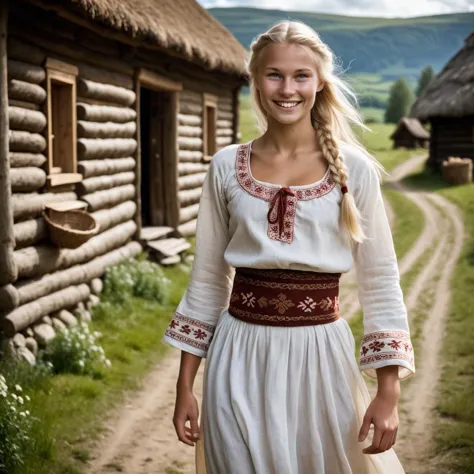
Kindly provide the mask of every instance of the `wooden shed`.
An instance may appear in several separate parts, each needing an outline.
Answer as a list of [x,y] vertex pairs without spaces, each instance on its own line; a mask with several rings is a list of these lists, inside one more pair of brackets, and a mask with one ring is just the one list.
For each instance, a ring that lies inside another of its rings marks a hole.
[[[0,10],[0,253],[0,329],[7,338],[26,331],[47,317],[85,302],[91,293],[90,282],[104,273],[106,267],[138,253],[148,244],[170,255],[182,249],[183,237],[194,233],[202,185],[211,157],[219,148],[238,141],[239,91],[244,82],[245,48],[195,0],[2,0]],[[45,205],[56,205],[64,209],[84,207],[100,224],[100,233],[76,249],[59,248],[51,242],[42,214]]]
[[402,147],[410,149],[419,148],[417,147],[427,148],[429,143],[429,133],[425,130],[421,124],[416,118],[402,117],[395,130],[390,137],[393,141],[393,148],[400,148]]
[[410,116],[431,124],[429,157],[428,164],[431,168],[440,169],[441,163],[451,156],[474,158],[474,31],[465,41],[464,45],[429,85],[413,105]]

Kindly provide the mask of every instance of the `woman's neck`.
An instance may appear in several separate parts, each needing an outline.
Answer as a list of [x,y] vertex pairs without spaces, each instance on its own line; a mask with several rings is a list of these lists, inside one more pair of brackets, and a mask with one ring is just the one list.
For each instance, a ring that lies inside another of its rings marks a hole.
[[317,133],[309,120],[303,123],[299,122],[294,124],[287,125],[271,120],[268,123],[268,127],[264,134],[259,138],[259,148],[261,147],[278,154],[287,156],[296,154],[302,152],[309,152],[320,151]]

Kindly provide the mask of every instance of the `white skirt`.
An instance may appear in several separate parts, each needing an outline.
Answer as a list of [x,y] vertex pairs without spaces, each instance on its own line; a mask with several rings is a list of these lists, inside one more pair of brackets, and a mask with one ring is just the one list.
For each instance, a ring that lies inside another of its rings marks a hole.
[[371,444],[369,440],[359,444],[357,437],[370,398],[367,388],[356,364],[354,339],[347,322],[341,318],[333,323],[299,327],[273,327],[246,323],[235,318],[226,311],[221,316],[209,350],[205,369],[201,424],[202,439],[197,448],[197,474],[304,474],[402,474],[404,471],[393,449],[377,455],[364,455],[361,450]]

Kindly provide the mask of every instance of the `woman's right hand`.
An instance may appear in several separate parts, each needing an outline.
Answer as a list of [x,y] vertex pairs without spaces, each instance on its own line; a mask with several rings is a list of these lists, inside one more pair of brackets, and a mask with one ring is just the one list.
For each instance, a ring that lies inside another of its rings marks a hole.
[[[198,424],[199,412],[198,403],[192,391],[187,389],[182,389],[178,388],[177,392],[174,416],[173,417],[173,423],[179,440],[187,445],[194,446],[194,442],[199,438],[199,428]],[[189,421],[190,426],[185,425]]]

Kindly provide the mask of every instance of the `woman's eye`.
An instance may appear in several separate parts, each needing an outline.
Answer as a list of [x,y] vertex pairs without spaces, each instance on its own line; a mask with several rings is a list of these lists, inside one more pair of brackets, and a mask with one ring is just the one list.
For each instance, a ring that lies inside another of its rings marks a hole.
[[273,72],[269,74],[268,77],[280,77],[280,74],[276,73],[277,72]]
[[298,75],[297,78],[306,78],[308,77],[307,74],[302,73]]

